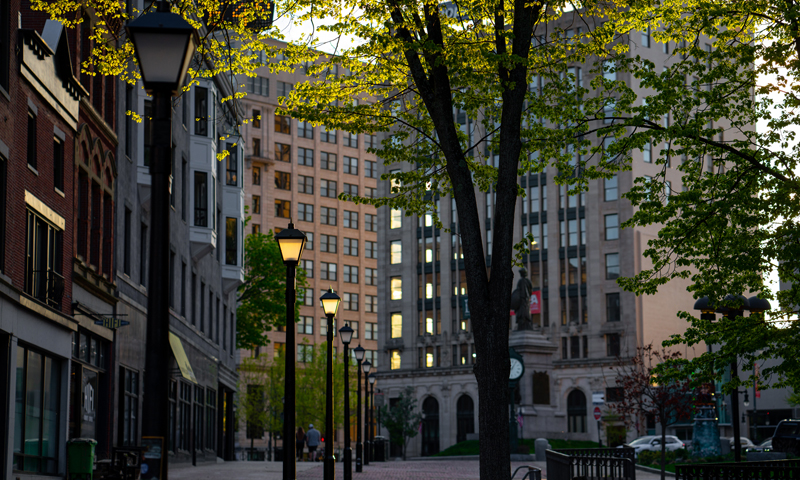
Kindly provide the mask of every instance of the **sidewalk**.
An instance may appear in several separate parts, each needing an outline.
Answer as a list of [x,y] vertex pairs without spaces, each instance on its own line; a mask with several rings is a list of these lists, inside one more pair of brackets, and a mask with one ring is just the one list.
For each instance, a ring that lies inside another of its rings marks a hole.
[[[402,480],[421,479],[444,480],[479,479],[479,462],[475,460],[419,460],[376,462],[363,467],[362,473],[356,473],[353,463],[353,480]],[[237,461],[223,463],[203,465],[196,467],[180,465],[170,468],[169,480],[280,480],[282,476],[282,462],[251,462]],[[297,466],[297,480],[323,480],[323,463],[299,462]],[[547,477],[544,462],[511,462],[512,472],[519,466],[526,465],[538,467],[543,470],[543,479]],[[660,480],[660,474],[637,470],[636,474],[637,480]],[[336,479],[343,480],[343,464],[336,463]],[[518,473],[516,479],[521,480],[524,470]]]

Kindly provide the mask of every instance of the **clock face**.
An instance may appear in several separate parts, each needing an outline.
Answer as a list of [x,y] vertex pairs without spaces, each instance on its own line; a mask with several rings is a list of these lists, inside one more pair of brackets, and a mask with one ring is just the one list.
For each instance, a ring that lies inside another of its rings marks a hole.
[[522,375],[523,371],[523,365],[519,360],[515,358],[510,358],[510,369],[509,380],[515,380],[519,379]]

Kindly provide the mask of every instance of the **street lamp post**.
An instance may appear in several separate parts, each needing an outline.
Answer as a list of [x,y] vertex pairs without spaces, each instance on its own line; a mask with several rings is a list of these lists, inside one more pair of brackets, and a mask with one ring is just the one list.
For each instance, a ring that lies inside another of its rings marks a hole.
[[362,363],[365,353],[365,349],[359,344],[354,350],[355,355],[357,362],[357,411],[356,415],[357,419],[356,459],[356,473],[362,472],[363,468],[362,445],[362,420],[361,415],[362,411],[361,406],[361,375]]
[[368,381],[370,386],[370,399],[372,407],[370,413],[370,427],[369,431],[370,439],[370,458],[375,459],[375,453],[374,430],[373,428],[374,418],[375,403],[374,398],[374,386],[376,379],[375,373],[371,373],[368,377]]
[[[153,156],[150,168],[152,187],[147,324],[143,407],[142,436],[161,443],[162,452],[167,452],[169,433],[169,368],[164,367],[171,359],[169,343],[169,320],[168,275],[164,274],[162,267],[169,264],[170,226],[170,195],[172,116],[171,99],[181,88],[199,41],[196,31],[180,14],[171,13],[168,2],[158,2],[155,12],[142,15],[126,26],[127,35],[131,39],[145,90],[153,97]],[[158,477],[165,480],[168,475],[168,455],[162,455]]]
[[283,480],[296,480],[296,460],[294,436],[296,401],[295,353],[296,349],[295,324],[296,284],[296,268],[302,255],[307,238],[302,231],[295,229],[293,223],[290,222],[288,228],[275,235],[284,263],[287,267],[285,300],[286,306],[285,379],[285,393],[283,443],[284,454],[283,461]]
[[352,480],[352,452],[350,446],[350,427],[349,394],[349,355],[348,348],[354,332],[352,328],[346,323],[339,331],[341,340],[343,344],[344,364],[344,441],[345,445],[343,454],[344,458],[343,468],[344,470],[344,480]]
[[327,358],[326,381],[326,397],[325,401],[326,407],[325,441],[324,480],[335,480],[335,474],[334,467],[335,463],[335,458],[333,454],[333,438],[334,434],[333,419],[333,385],[332,381],[333,375],[333,347],[334,319],[341,299],[331,288],[320,297],[323,310],[327,318]]
[[368,378],[369,380],[369,372],[371,368],[371,362],[368,360],[363,362],[361,366],[365,376],[365,410],[364,415],[365,419],[364,432],[364,440],[363,465],[369,465],[371,456],[371,450],[370,448],[371,444],[369,431],[370,425],[370,404]]

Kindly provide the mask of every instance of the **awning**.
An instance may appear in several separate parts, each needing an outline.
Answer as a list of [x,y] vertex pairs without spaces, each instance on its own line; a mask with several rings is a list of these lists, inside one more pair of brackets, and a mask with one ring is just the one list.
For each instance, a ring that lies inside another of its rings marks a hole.
[[197,380],[194,374],[190,363],[181,342],[180,338],[171,332],[169,334],[169,339],[170,345],[182,375],[186,379],[193,383],[198,384]]

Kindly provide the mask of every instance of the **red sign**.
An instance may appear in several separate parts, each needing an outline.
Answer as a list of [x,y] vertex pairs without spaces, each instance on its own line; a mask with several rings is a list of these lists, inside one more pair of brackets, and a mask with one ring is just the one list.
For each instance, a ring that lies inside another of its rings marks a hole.
[[599,407],[595,407],[594,410],[594,418],[599,421],[601,417],[601,411]]
[[534,291],[531,296],[530,305],[530,314],[537,314],[541,313],[541,291]]

